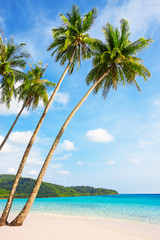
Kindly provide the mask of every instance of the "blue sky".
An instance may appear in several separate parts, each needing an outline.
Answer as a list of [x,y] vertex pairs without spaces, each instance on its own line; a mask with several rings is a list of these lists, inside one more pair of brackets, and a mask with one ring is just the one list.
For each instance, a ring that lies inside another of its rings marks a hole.
[[[152,37],[154,41],[149,48],[139,55],[144,60],[144,64],[150,71],[152,76],[146,84],[141,78],[137,79],[142,91],[138,92],[135,86],[118,87],[117,91],[111,90],[105,101],[100,94],[90,96],[78,111],[68,126],[54,155],[44,178],[45,181],[67,186],[76,185],[86,185],[116,189],[119,193],[160,193],[160,187],[160,98],[160,64],[159,60],[160,46],[160,0],[138,0],[118,1],[94,0],[82,1],[63,0],[59,1],[43,0],[38,1],[30,0],[20,1],[6,0],[0,0],[0,24],[4,31],[7,38],[13,35],[16,43],[27,43],[26,49],[31,52],[32,58],[30,62],[38,63],[40,59],[44,65],[48,63],[45,78],[57,83],[64,69],[59,63],[55,63],[50,52],[45,51],[52,41],[51,29],[61,25],[59,14],[69,12],[74,2],[80,7],[82,15],[88,12],[95,6],[98,10],[98,16],[90,32],[90,36],[103,39],[102,27],[108,22],[119,27],[119,20],[125,18],[129,21],[132,41],[140,37]],[[85,83],[85,77],[92,67],[91,60],[81,64],[79,71],[75,71],[71,76],[66,76],[42,126],[23,172],[23,176],[36,178],[47,153],[61,126],[73,108],[88,89]],[[4,149],[0,154],[0,174],[15,173],[29,139],[43,111],[43,105],[33,112],[24,112],[17,124]],[[4,105],[0,105],[0,140],[2,140],[22,105],[13,99],[9,111]]]

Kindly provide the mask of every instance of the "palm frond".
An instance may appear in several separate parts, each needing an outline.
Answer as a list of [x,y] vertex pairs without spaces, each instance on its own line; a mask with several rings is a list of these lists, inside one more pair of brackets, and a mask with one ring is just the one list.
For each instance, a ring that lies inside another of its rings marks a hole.
[[29,101],[26,107],[29,109],[30,108],[34,109],[37,108],[40,102],[41,99],[44,105],[46,105],[48,101],[47,87],[55,87],[56,84],[46,79],[42,79],[42,77],[43,77],[47,67],[47,65],[44,67],[42,67],[42,63],[40,60],[38,64],[29,64],[30,68],[27,73],[25,78],[23,80],[21,85],[17,88],[15,92],[16,96],[18,96],[18,101],[22,100],[24,103],[28,101],[29,98]]
[[0,42],[0,74],[1,82],[0,80],[1,96],[1,102],[6,102],[7,106],[8,107],[9,107],[11,99],[13,95],[14,91],[14,82],[24,79],[25,75],[21,70],[20,72],[20,70],[25,68],[26,64],[26,59],[30,57],[29,53],[23,50],[23,49],[26,44],[22,43],[18,45],[13,43],[15,42],[14,41],[13,36],[11,39],[7,40],[5,38],[3,31],[1,31]]
[[142,59],[137,57],[137,53],[141,52],[144,49],[149,46],[152,41],[151,39],[139,38],[136,42],[131,42],[129,38],[130,34],[128,21],[123,18],[120,22],[120,31],[116,28],[108,23],[103,27],[103,31],[105,36],[105,43],[98,40],[92,41],[91,47],[93,51],[93,69],[89,73],[86,78],[86,84],[94,83],[100,79],[109,68],[110,70],[109,72],[94,89],[94,94],[98,92],[102,88],[102,95],[105,99],[111,87],[116,90],[119,83],[120,84],[127,85],[131,84],[135,85],[140,92],[140,87],[136,80],[136,77],[142,77],[146,82],[151,75],[149,71],[143,64]]
[[55,55],[55,62],[60,61],[61,66],[62,65],[69,61],[73,58],[73,60],[70,66],[68,73],[70,74],[72,73],[74,69],[74,65],[76,65],[77,63],[78,69],[81,63],[81,59],[83,60],[91,58],[92,54],[91,45],[93,41],[89,36],[87,32],[91,27],[97,15],[97,11],[95,8],[93,9],[82,18],[81,15],[79,8],[74,3],[71,10],[71,12],[66,14],[67,15],[60,14],[60,15],[63,25],[58,28],[54,28],[52,29],[53,37],[53,41],[49,46],[47,50],[52,51],[51,56]]
[[86,32],[86,31],[90,30],[90,29],[92,26],[96,17],[97,17],[97,9],[95,8],[93,9],[89,12],[89,13],[84,16],[83,21],[82,28],[82,32]]

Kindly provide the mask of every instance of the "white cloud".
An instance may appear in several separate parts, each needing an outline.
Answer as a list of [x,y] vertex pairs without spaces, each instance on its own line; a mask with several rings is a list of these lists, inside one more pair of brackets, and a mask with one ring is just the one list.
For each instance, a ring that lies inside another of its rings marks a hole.
[[83,162],[79,161],[76,163],[79,165],[83,165]]
[[[25,148],[25,145],[19,143],[11,142],[9,138],[8,140],[9,144],[7,142],[4,146],[4,147],[0,153],[0,168],[2,173],[6,173],[8,169],[8,173],[15,173],[14,169],[17,169],[23,156]],[[39,170],[39,169],[43,163],[44,159],[42,155],[41,156],[41,151],[38,147],[38,149],[34,146],[28,159],[27,160],[27,164],[25,168],[23,173],[25,176],[37,174]],[[37,166],[36,167],[35,172],[33,169],[33,165]],[[4,139],[1,135],[0,137],[0,141]]]
[[19,149],[15,148],[11,145],[7,143],[6,142],[2,149],[2,151],[1,149],[2,153],[6,153],[17,152],[18,150]]
[[29,175],[37,175],[38,173],[38,172],[34,170],[30,170],[32,171],[29,171]]
[[67,93],[57,92],[57,95],[56,93],[55,97],[53,101],[61,104],[66,105],[69,101],[69,94]]
[[[3,153],[17,152],[18,150],[19,149],[14,147],[10,144],[9,144],[6,142],[3,147],[1,151]],[[4,137],[0,135],[0,142],[1,144],[4,139]]]
[[51,165],[51,167],[57,169],[63,166],[62,164],[55,164]]
[[60,144],[62,149],[65,151],[74,151],[75,149],[74,143],[68,140],[64,140],[64,142]]
[[25,144],[28,143],[32,135],[32,132],[30,131],[27,131],[23,132],[15,132],[11,133],[10,138],[9,136],[9,140],[13,143]]
[[69,175],[71,173],[68,171],[65,170],[58,172],[63,175]]
[[109,131],[100,128],[99,129],[91,130],[86,133],[86,135],[87,139],[93,142],[102,142],[102,143],[106,142],[110,142],[114,140],[114,137],[107,132]]
[[30,167],[32,168],[32,164],[33,165],[37,166],[37,169],[41,168],[39,167],[43,165],[45,159],[44,158],[41,154],[41,152],[39,148],[35,147],[34,146],[27,160],[27,168],[31,168]]
[[142,148],[149,148],[152,144],[153,146],[153,143],[149,141],[140,141],[139,143],[139,147]]
[[94,37],[101,37],[102,39],[103,34],[100,30],[101,28],[109,22],[114,25],[119,26],[119,20],[123,18],[127,19],[129,22],[132,35],[137,37],[138,36],[140,37],[146,35],[150,26],[152,29],[152,31],[156,31],[156,27],[160,22],[160,0],[152,1],[154,0],[130,0],[128,1],[107,1],[107,3],[99,13],[94,25],[91,31]]
[[59,154],[65,151],[75,151],[76,150],[73,142],[72,142],[68,140],[64,140],[63,143],[60,143],[57,148],[55,154]]
[[137,158],[132,158],[128,160],[130,161],[129,162],[134,164],[138,164],[139,163],[139,159]]
[[111,161],[107,161],[106,164],[110,165],[114,165],[115,163],[115,161],[109,160]]
[[16,172],[16,170],[12,167],[10,168],[9,168],[7,172],[11,174],[15,174]]
[[43,162],[36,158],[31,158],[31,157],[27,159],[27,163],[29,163],[33,165],[42,165],[43,163]]
[[54,157],[54,160],[63,160],[61,161],[65,160],[68,160],[71,155],[72,157],[72,153],[68,153],[70,154],[65,154],[62,156],[58,157]]

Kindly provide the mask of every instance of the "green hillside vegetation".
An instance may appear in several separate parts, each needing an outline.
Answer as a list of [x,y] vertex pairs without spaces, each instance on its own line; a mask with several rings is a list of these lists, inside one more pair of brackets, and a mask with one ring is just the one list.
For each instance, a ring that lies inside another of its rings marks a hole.
[[[60,197],[81,196],[88,196],[105,195],[118,194],[117,191],[108,189],[100,188],[95,188],[87,186],[66,187],[59,185],[43,182],[42,183],[40,189],[38,193],[37,197],[41,198],[46,197]],[[16,194],[15,193],[15,198],[28,198],[35,184],[35,180],[31,178],[22,178],[21,176],[19,183]],[[10,190],[14,180],[15,175],[0,175],[0,198],[8,198]]]

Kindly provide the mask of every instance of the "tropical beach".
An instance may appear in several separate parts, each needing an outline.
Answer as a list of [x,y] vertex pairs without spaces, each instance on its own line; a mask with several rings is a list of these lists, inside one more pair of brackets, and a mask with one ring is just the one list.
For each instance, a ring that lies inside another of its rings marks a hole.
[[160,240],[160,147],[160,123],[160,102],[159,65],[160,39],[158,34],[160,26],[160,0],[154,1],[131,0],[115,1],[106,0],[78,1],[39,1],[29,0],[5,1],[1,0],[0,5],[0,238],[17,240],[24,239],[53,239],[60,240],[65,239],[104,240]]
[[[44,238],[51,239],[55,238],[59,240],[64,239],[74,239],[76,235],[76,239],[107,239],[115,239],[133,240],[131,239],[142,240],[158,240],[160,236],[160,195],[112,195],[108,196],[83,197],[45,198],[40,198],[36,200],[30,213],[22,227],[12,228],[5,227],[0,229],[1,237],[5,237],[8,239],[21,239],[22,235],[25,240],[31,237],[35,239],[42,239]],[[18,199],[14,201],[13,207],[14,211],[9,218],[10,222],[24,205],[25,199]],[[3,207],[5,200],[0,200],[0,212]]]
[[37,215],[31,214],[27,219],[22,228],[11,228],[5,227],[0,229],[0,234],[1,238],[5,238],[8,240],[18,240],[22,239],[26,240],[30,238],[37,240],[45,239],[52,240],[50,239],[64,240],[62,239],[70,240],[74,240],[75,238],[78,240],[84,239],[85,240],[91,239],[95,240],[99,239],[104,240],[108,239],[111,240],[159,240],[160,236],[160,226],[156,225],[143,223],[139,223],[132,221],[109,219],[94,218],[80,217],[58,216],[54,215]]

